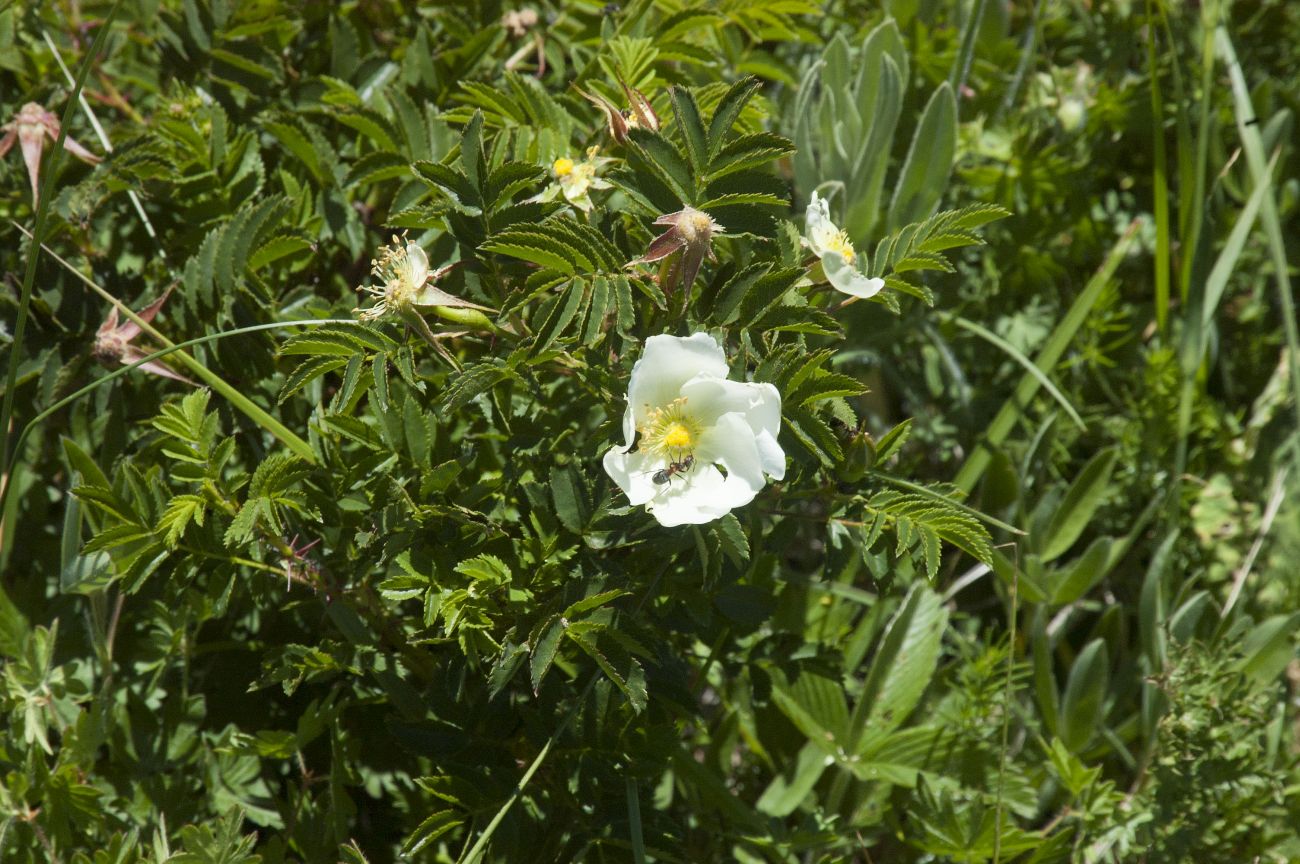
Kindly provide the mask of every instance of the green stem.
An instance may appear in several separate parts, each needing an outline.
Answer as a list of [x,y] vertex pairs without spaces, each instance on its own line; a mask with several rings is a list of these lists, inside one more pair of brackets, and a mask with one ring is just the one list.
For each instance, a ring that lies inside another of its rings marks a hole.
[[[316,464],[316,456],[308,443],[255,403],[187,352],[178,351],[175,359],[246,415],[277,438],[298,456],[311,464]],[[103,298],[112,304],[127,318],[165,347],[173,347],[173,343],[159,331],[100,286],[80,272],[67,261],[41,243],[42,249]],[[27,236],[33,236],[16,223],[11,223]]]
[[[98,30],[90,49],[80,65],[72,93],[64,110],[59,132],[53,149],[45,165],[45,179],[40,188],[39,200],[34,203],[36,210],[34,229],[30,234],[22,229],[32,239],[34,248],[28,258],[10,352],[5,391],[0,406],[0,464],[7,465],[9,460],[9,434],[22,347],[33,289],[40,241],[45,235],[49,202],[53,193],[59,164],[63,151],[67,130],[86,79],[122,2],[117,0],[111,8]],[[10,484],[0,480],[6,488]]]
[[[357,321],[350,319],[312,319],[254,325],[206,335],[168,346],[120,368],[86,385],[40,412],[31,420],[27,422],[17,436],[14,451],[14,460],[4,465],[6,477],[11,475],[19,453],[28,435],[40,422],[98,388],[148,363],[174,353],[179,353],[185,348],[231,336],[270,329],[347,324],[358,325]],[[0,489],[0,512],[4,512],[10,488],[13,484],[9,483]]]

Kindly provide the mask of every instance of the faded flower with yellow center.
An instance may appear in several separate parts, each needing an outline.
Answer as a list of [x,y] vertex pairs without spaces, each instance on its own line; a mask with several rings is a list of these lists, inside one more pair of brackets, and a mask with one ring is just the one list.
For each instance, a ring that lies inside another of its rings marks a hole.
[[353,310],[360,319],[371,321],[395,315],[413,327],[431,344],[435,344],[435,337],[421,313],[426,310],[455,323],[491,330],[497,329],[483,313],[494,310],[462,299],[437,287],[435,283],[455,267],[455,262],[431,273],[427,255],[418,244],[406,242],[404,237],[393,236],[391,245],[381,248],[379,255],[372,263],[372,273],[381,284],[360,286],[359,290],[378,298],[370,308]]
[[612,158],[598,156],[599,147],[590,147],[587,152],[587,158],[578,162],[566,156],[558,158],[552,163],[551,171],[557,181],[536,197],[537,201],[553,201],[561,194],[570,205],[584,212],[590,212],[594,206],[590,196],[591,190],[602,190],[612,188],[611,184],[597,175]]
[[623,423],[624,445],[611,447],[603,458],[604,468],[633,505],[642,505],[667,527],[710,522],[751,501],[766,484],[765,475],[780,481],[785,474],[785,455],[777,440],[780,424],[781,395],[772,384],[728,380],[728,365],[722,347],[711,335],[701,332],[685,338],[663,335],[650,337],[632,371]]
[[884,286],[884,280],[879,278],[869,278],[862,272],[860,259],[846,233],[830,222],[828,202],[814,191],[807,209],[804,242],[820,260],[825,275],[830,284],[838,290],[851,296],[864,299],[876,295]]

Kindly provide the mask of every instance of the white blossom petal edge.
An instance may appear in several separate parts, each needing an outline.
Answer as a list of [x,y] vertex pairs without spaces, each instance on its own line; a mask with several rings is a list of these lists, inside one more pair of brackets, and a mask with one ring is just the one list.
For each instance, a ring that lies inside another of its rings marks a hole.
[[780,481],[785,474],[785,455],[778,442],[781,396],[774,385],[727,380],[728,368],[722,347],[706,332],[687,337],[653,336],[646,341],[644,353],[632,369],[623,424],[625,446],[614,446],[604,454],[603,467],[634,505],[643,505],[666,527],[710,522],[751,501],[766,483],[765,475]]
[[846,233],[830,222],[828,202],[814,191],[806,211],[805,241],[808,246],[821,260],[826,277],[833,287],[842,292],[863,299],[873,296],[884,287],[884,280],[879,278],[868,278],[856,268],[857,255]]

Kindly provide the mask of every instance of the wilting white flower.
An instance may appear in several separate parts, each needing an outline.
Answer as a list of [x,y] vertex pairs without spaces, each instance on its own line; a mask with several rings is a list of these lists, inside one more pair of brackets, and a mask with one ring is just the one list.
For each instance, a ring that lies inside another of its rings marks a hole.
[[557,182],[538,195],[535,200],[552,201],[562,193],[567,203],[584,212],[590,212],[593,207],[589,192],[594,189],[599,190],[612,188],[611,184],[597,175],[598,171],[613,159],[598,156],[599,147],[592,147],[587,152],[587,158],[579,162],[567,157],[561,157],[555,160],[551,170]]
[[[150,353],[130,343],[142,333],[141,327],[131,319],[119,324],[118,306],[112,306],[104,321],[98,329],[91,353],[94,358],[106,367],[135,364]],[[195,383],[171,369],[158,359],[142,363],[139,367],[141,371],[191,384]],[[138,317],[146,323],[151,323],[167,300],[171,292],[170,287],[162,296],[137,313]]]
[[483,313],[492,310],[457,297],[437,287],[435,283],[457,265],[452,264],[431,272],[427,255],[418,244],[405,242],[403,237],[393,236],[392,245],[381,248],[378,258],[372,261],[372,273],[382,284],[361,286],[359,290],[379,298],[372,307],[353,310],[361,320],[376,320],[391,315],[399,316],[432,344],[436,339],[422,315],[423,310],[432,311],[440,317],[459,323],[491,330],[493,326]]
[[785,474],[785,455],[777,440],[780,423],[781,395],[771,383],[750,383],[728,380],[728,367],[722,347],[708,333],[697,333],[689,337],[653,336],[646,341],[644,353],[632,369],[623,424],[625,446],[613,446],[604,456],[604,468],[633,505],[644,504],[662,526],[708,523],[751,501],[766,484],[765,474],[779,481]]
[[806,213],[805,242],[821,261],[827,280],[839,291],[863,299],[872,297],[884,287],[884,279],[866,277],[858,268],[858,256],[846,233],[830,222],[828,202],[813,192]]

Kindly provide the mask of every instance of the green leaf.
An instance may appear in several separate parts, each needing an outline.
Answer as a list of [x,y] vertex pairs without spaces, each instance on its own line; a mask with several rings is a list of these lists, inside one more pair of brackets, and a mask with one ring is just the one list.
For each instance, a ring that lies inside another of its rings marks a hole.
[[564,634],[585,652],[592,657],[605,675],[624,695],[635,712],[639,713],[645,709],[648,702],[648,697],[643,670],[639,662],[634,658],[620,650],[616,659],[621,659],[624,664],[624,671],[619,670],[586,630],[575,624],[564,628]]
[[402,848],[402,856],[408,856],[413,855],[435,840],[461,825],[465,821],[455,810],[447,809],[434,812],[423,820],[417,828],[405,841]]
[[560,337],[564,335],[569,326],[575,319],[580,320],[579,313],[588,294],[586,282],[575,278],[564,285],[559,294],[549,301],[549,306],[543,307],[543,318],[537,329],[535,340],[530,353],[535,356],[545,351]]
[[810,739],[800,750],[794,762],[772,780],[754,806],[762,813],[780,818],[787,816],[807,800],[814,787],[828,766],[826,750]]
[[794,152],[795,146],[790,140],[770,132],[761,132],[742,136],[737,138],[722,148],[711,160],[706,172],[702,172],[710,182],[718,178],[733,173],[767,164]]
[[1062,570],[1055,578],[1050,600],[1053,605],[1063,605],[1074,602],[1082,597],[1106,576],[1114,562],[1112,558],[1113,537],[1098,537],[1088,547],[1082,555]]
[[828,754],[836,754],[848,746],[849,714],[842,683],[806,669],[791,683],[777,670],[772,670],[772,695],[778,707],[805,736]]
[[640,159],[682,204],[691,204],[696,200],[694,175],[687,160],[671,141],[659,133],[639,128],[634,128],[629,131],[628,145]]
[[882,464],[900,450],[906,442],[910,434],[913,419],[909,418],[894,427],[879,440],[876,449],[876,464]]
[[164,541],[169,548],[175,548],[188,525],[192,522],[200,526],[204,524],[206,501],[200,495],[184,494],[172,498],[154,530],[164,534]]
[[1300,623],[1300,612],[1272,616],[1254,627],[1241,642],[1241,660],[1238,665],[1239,670],[1261,684],[1269,684],[1277,680],[1279,676],[1294,659],[1296,647],[1296,630]]
[[564,248],[547,235],[535,231],[511,230],[495,236],[480,247],[483,251],[506,255],[572,276],[578,272],[571,251]]
[[277,403],[282,404],[312,381],[321,376],[345,365],[349,362],[349,358],[334,356],[314,356],[309,358],[295,368],[286,379],[277,397]]
[[1109,490],[1110,477],[1119,456],[1118,448],[1109,448],[1096,454],[1084,467],[1071,485],[1060,505],[1056,509],[1043,537],[1041,559],[1046,562],[1053,560],[1069,549],[1084,531]]
[[941,597],[926,586],[918,584],[910,590],[902,605],[887,626],[884,638],[873,660],[852,718],[850,743],[856,746],[860,741],[864,729],[891,730],[901,725],[919,702],[936,670],[941,653],[943,636],[949,616]]
[[541,683],[553,663],[564,633],[564,628],[559,615],[553,615],[536,628],[530,638],[530,677],[534,693],[539,693]]
[[702,176],[710,160],[710,152],[698,106],[694,97],[686,87],[678,85],[670,88],[669,92],[679,129],[685,141],[688,156],[696,176]]
[[456,210],[469,216],[478,216],[482,214],[484,206],[477,188],[464,173],[444,164],[425,160],[417,160],[411,166],[420,178],[437,187],[448,199]]
[[746,105],[760,86],[760,80],[752,76],[738,80],[730,86],[718,103],[711,118],[708,133],[708,151],[711,158],[720,152],[732,128]]
[[1104,712],[1109,675],[1109,660],[1105,641],[1095,638],[1080,652],[1070,670],[1060,707],[1058,736],[1070,751],[1080,753],[1099,731]]
[[367,154],[358,159],[349,169],[342,182],[345,188],[363,184],[367,185],[386,180],[409,177],[410,163],[403,157],[395,153],[379,151]]
[[935,90],[922,113],[891,200],[888,222],[891,229],[924,219],[933,213],[948,183],[956,150],[957,130],[957,110],[956,99],[950,86],[945,81]]

